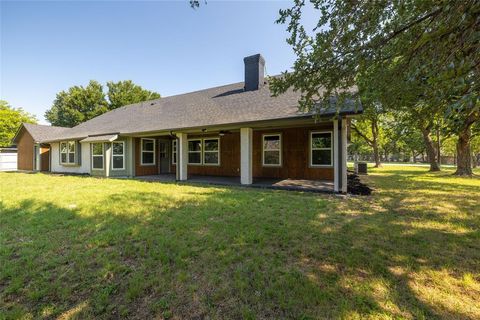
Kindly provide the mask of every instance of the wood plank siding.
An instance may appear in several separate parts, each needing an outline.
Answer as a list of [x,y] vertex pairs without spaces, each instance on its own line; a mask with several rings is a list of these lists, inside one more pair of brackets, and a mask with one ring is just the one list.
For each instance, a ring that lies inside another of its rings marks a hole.
[[18,170],[28,170],[30,171],[34,169],[33,159],[34,141],[32,137],[28,132],[28,131],[22,128],[18,138],[17,147],[18,152],[17,161],[17,166]]
[[[333,180],[333,167],[314,168],[310,167],[310,131],[333,130],[332,124],[328,123],[313,127],[291,128],[267,130],[255,130],[253,133],[253,177],[270,178],[283,178],[325,180]],[[267,134],[275,134],[277,133],[281,134],[282,146],[282,165],[279,167],[267,167],[262,165],[262,135]]]
[[[232,132],[219,137],[218,135],[189,135],[187,139],[204,138],[220,138],[220,165],[188,165],[188,175],[201,175],[224,176],[240,176],[240,134],[237,132]],[[172,172],[175,172],[174,167]]]
[[50,147],[47,145],[42,145],[40,149],[40,161],[41,171],[50,171]]
[[144,137],[147,138],[155,139],[155,150],[156,154],[155,157],[155,161],[153,165],[141,165],[141,138],[135,138],[134,141],[135,166],[135,176],[155,175],[159,174],[158,157],[158,141],[156,137]]
[[[284,179],[289,178],[300,179],[333,180],[334,171],[333,167],[325,167],[317,168],[310,167],[310,131],[330,131],[334,129],[332,123],[326,123],[313,126],[278,129],[260,130],[254,130],[253,135],[253,178],[279,178]],[[220,165],[188,165],[188,175],[235,176],[240,176],[240,132],[232,132],[221,136],[209,134],[201,135],[188,135],[188,139],[216,137],[214,138],[220,138]],[[282,137],[282,165],[279,167],[267,167],[262,165],[262,134],[279,133]],[[140,166],[140,153],[139,148],[141,140],[137,139],[135,145],[136,175],[141,175],[158,174],[158,161],[154,167],[148,167]],[[171,173],[175,173],[176,165],[171,165]],[[158,147],[157,149],[157,160],[158,158]]]

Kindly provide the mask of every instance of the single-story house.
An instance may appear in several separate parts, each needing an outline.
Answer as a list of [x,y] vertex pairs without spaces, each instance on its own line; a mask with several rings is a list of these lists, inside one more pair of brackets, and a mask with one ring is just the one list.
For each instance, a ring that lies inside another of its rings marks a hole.
[[72,128],[64,128],[24,124],[19,130],[14,140],[18,147],[19,157],[19,170],[42,170],[54,172],[87,174],[108,177],[130,177],[175,174],[177,180],[188,180],[192,175],[238,177],[240,183],[248,185],[261,178],[318,180],[333,181],[335,192],[346,192],[347,170],[346,164],[348,119],[362,111],[360,106],[353,103],[344,103],[321,112],[320,118],[298,110],[299,93],[291,90],[277,97],[272,96],[264,75],[264,58],[259,54],[244,58],[246,81],[124,106],[101,115]]

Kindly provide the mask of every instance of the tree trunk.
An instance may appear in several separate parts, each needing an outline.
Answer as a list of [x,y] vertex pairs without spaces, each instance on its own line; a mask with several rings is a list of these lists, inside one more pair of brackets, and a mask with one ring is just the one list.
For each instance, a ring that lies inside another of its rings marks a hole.
[[372,133],[372,145],[374,156],[375,168],[381,167],[381,163],[380,159],[378,143],[378,131],[379,133],[378,124],[376,120],[374,121],[372,121],[372,127],[371,125]]
[[436,157],[436,153],[433,141],[430,136],[431,126],[426,126],[428,127],[422,128],[422,134],[426,148],[428,159],[430,163],[430,171],[440,171],[440,168],[437,161]]
[[441,164],[441,150],[440,133],[440,129],[437,125],[436,133],[437,141],[437,160],[439,167]]
[[454,175],[465,176],[469,176],[473,175],[471,163],[472,158],[471,155],[470,142],[471,132],[470,127],[468,127],[461,131],[459,135],[456,148],[457,152],[457,169]]

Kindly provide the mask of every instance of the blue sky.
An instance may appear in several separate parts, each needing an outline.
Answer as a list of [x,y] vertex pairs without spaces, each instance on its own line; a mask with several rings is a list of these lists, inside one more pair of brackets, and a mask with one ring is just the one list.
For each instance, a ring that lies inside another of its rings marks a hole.
[[275,24],[279,9],[289,7],[292,3],[288,1],[253,2],[209,1],[196,10],[190,8],[187,1],[169,2],[154,1],[146,2],[120,1],[44,2],[2,1],[0,17],[0,99],[7,100],[13,107],[21,107],[37,116],[41,123],[46,123],[42,114],[51,106],[57,92],[75,85],[86,85],[91,78],[102,83],[130,79],[143,87],[167,96],[234,82],[243,81],[243,57],[261,52],[266,60],[267,73],[273,75],[290,68],[295,58],[291,49],[285,42],[287,34],[283,25]]

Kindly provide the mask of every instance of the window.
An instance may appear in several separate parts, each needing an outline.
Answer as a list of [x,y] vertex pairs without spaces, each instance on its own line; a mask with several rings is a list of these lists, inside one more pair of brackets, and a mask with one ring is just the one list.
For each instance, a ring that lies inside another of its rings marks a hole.
[[269,135],[263,135],[262,140],[263,138],[263,166],[281,166],[281,134],[271,134]]
[[177,140],[172,140],[172,164],[176,164],[177,162]]
[[332,132],[311,132],[310,140],[311,154],[311,166],[332,166]]
[[141,164],[144,165],[154,165],[155,163],[155,140],[153,139],[142,138],[141,141]]
[[125,153],[124,155],[125,147],[125,143],[124,141],[120,141],[118,142],[112,142],[112,169],[115,170],[124,170],[125,168]]
[[60,147],[61,163],[67,163],[68,153],[68,146],[67,142],[61,142]]
[[60,162],[63,164],[75,164],[76,162],[76,142],[74,141],[68,141],[66,142],[61,142],[60,145]]
[[95,170],[103,170],[104,168],[104,154],[103,143],[93,143],[91,144],[92,152],[92,169]]
[[219,138],[211,138],[207,139],[204,139],[203,151],[204,155],[203,160],[205,165],[218,165],[220,156],[219,151],[220,150],[219,145]]
[[202,141],[203,140],[200,139],[196,140],[189,140],[188,143],[188,163],[191,164],[202,164]]

